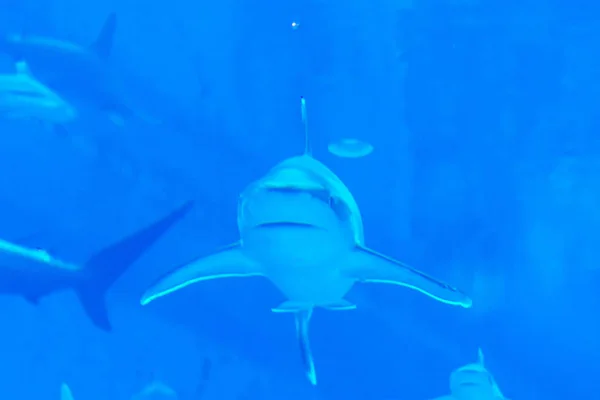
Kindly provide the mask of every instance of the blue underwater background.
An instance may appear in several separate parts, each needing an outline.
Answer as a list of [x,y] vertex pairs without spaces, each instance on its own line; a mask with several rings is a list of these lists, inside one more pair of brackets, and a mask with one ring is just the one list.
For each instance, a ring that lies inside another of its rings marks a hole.
[[[476,360],[478,347],[505,396],[512,400],[593,399],[600,396],[600,135],[600,6],[591,1],[540,0],[502,1],[468,0],[290,0],[148,1],[0,0],[0,35],[24,31],[84,45],[93,42],[108,14],[116,12],[118,23],[110,60],[124,97],[156,122],[132,120],[118,127],[99,112],[88,112],[68,126],[66,136],[44,129],[35,121],[0,119],[0,238],[42,248],[65,259],[83,263],[92,253],[162,216],[189,199],[196,206],[112,287],[107,299],[113,332],[102,332],[88,320],[72,290],[48,295],[36,306],[17,296],[0,296],[0,392],[3,399],[60,399],[60,383],[68,383],[76,400],[129,400],[154,381],[170,386],[181,400],[240,399],[337,399],[426,400],[447,394],[450,371]],[[310,330],[319,383],[313,388],[304,377],[292,317],[270,312],[284,297],[266,279],[217,279],[197,284],[142,308],[139,296],[157,278],[174,267],[237,240],[236,205],[239,192],[282,159],[302,153],[303,144],[299,97],[307,98],[313,155],[332,169],[352,191],[362,211],[368,246],[419,268],[464,290],[474,299],[472,309],[447,306],[408,289],[384,285],[356,285],[347,298],[359,306],[352,312],[315,311]],[[363,158],[338,158],[327,151],[328,142],[351,136],[372,143],[374,152]],[[0,55],[2,72],[12,71],[13,61]]]

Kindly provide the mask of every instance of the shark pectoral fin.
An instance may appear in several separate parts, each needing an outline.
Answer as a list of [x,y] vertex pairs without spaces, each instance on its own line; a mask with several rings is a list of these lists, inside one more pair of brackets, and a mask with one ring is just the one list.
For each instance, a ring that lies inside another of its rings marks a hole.
[[321,305],[322,308],[334,311],[341,311],[352,310],[356,309],[356,305],[349,302],[349,301],[342,299],[337,302],[324,305]]
[[300,349],[303,364],[307,377],[312,385],[317,385],[317,380],[316,373],[308,336],[308,328],[311,316],[312,316],[312,309],[305,309],[295,313],[296,331]]
[[160,279],[145,292],[141,300],[141,304],[145,305],[156,299],[172,293],[197,282],[221,278],[240,277],[263,276],[259,265],[245,256],[241,250],[239,243],[235,243],[218,252],[212,254],[208,256],[197,259],[176,269]]
[[472,300],[465,294],[456,288],[432,277],[405,264],[367,248],[357,246],[350,258],[345,273],[350,277],[360,282],[371,283],[383,283],[404,286],[418,291],[443,303],[461,306],[469,309],[472,305]]
[[60,399],[63,400],[74,400],[74,398],[71,391],[69,387],[66,383],[62,383],[61,388],[61,392]]

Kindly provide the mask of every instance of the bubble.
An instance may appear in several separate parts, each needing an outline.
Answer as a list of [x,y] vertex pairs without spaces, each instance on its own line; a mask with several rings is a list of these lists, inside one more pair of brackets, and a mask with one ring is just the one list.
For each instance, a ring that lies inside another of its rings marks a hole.
[[299,28],[298,27],[301,25],[297,22],[295,21],[291,23],[291,28],[295,30]]
[[374,147],[370,143],[356,139],[352,138],[345,138],[332,142],[328,145],[328,149],[330,153],[339,157],[348,158],[359,158],[364,157],[372,153]]

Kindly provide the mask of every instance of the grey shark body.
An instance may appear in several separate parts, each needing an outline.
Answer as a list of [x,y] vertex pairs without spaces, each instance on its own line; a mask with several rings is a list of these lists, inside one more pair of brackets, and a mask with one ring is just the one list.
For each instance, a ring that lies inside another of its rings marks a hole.
[[54,257],[44,250],[35,248],[27,247],[4,240],[0,240],[0,294],[16,295],[21,296],[33,304],[38,304],[41,298],[55,292],[71,289],[75,291],[87,315],[98,328],[109,331],[111,327],[105,302],[105,294],[116,280],[159,239],[177,222],[187,214],[193,205],[189,202],[158,221],[109,246],[95,254],[83,266],[65,261]]
[[147,290],[140,301],[143,305],[194,283],[217,278],[261,276],[267,278],[283,293],[287,300],[271,311],[294,313],[298,337],[306,374],[312,384],[316,384],[317,380],[308,339],[308,326],[313,310],[318,307],[330,310],[351,310],[357,307],[344,298],[356,282],[393,284],[412,288],[445,303],[467,307],[471,307],[471,300],[459,290],[365,246],[362,217],[356,201],[346,186],[329,168],[305,152],[305,154],[287,159],[272,168],[265,176],[249,185],[239,197],[237,217],[240,240],[213,254],[196,260],[172,271]]
[[105,112],[117,123],[121,123],[133,115],[133,111],[125,104],[116,91],[113,72],[109,60],[116,28],[116,14],[112,13],[107,18],[99,35],[94,43],[89,46],[83,46],[49,37],[20,34],[10,34],[0,39],[0,52],[9,55],[15,62],[24,61],[28,64],[33,74],[42,82],[70,102],[78,107],[84,107]]
[[478,358],[477,362],[465,365],[453,371],[450,377],[450,390],[451,394],[434,399],[436,400],[509,400],[504,397],[493,376],[486,368],[484,364],[484,358],[482,350],[478,348]]

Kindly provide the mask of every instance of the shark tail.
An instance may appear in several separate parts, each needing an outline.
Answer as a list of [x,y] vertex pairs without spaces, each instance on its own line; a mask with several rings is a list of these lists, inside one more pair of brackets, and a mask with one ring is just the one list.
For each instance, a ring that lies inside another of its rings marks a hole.
[[305,309],[297,311],[295,314],[296,330],[303,364],[307,377],[313,386],[317,384],[317,380],[315,367],[309,341],[308,330],[310,319],[312,315],[312,309]]
[[84,268],[85,273],[75,286],[75,290],[86,313],[96,326],[103,330],[108,331],[112,329],[107,310],[105,299],[106,293],[124,272],[134,263],[158,240],[176,223],[180,220],[193,208],[193,202],[188,202],[166,216],[141,230],[98,252],[89,259]]

